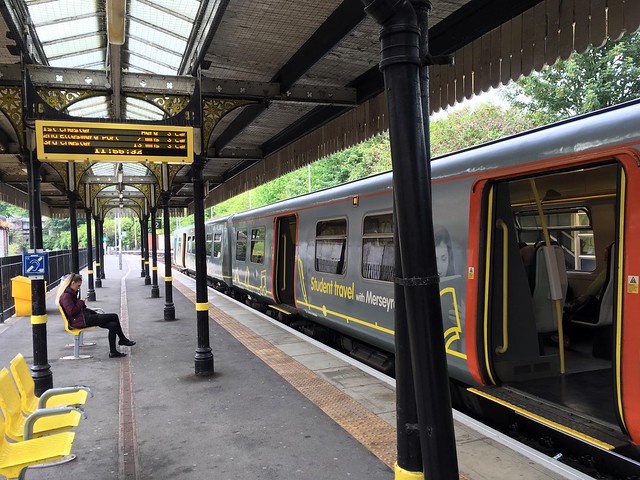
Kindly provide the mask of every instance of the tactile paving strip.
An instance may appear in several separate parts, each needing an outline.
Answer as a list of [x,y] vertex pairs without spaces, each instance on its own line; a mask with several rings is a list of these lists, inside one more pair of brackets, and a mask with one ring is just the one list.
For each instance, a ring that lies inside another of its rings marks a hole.
[[[209,309],[209,316],[237,339],[241,343],[317,406],[377,457],[393,470],[396,459],[396,430],[386,422],[371,412],[359,403],[290,357],[221,310],[210,304]],[[195,293],[177,282],[173,285],[186,297],[195,303]]]

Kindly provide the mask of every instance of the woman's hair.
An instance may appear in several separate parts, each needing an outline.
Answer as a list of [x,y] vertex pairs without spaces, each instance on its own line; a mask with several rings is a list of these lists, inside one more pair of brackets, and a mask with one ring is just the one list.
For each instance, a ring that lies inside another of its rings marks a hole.
[[72,282],[77,281],[82,281],[82,275],[71,273],[65,277],[61,282],[58,287],[56,294],[55,303],[58,307],[60,304],[60,298],[66,289]]
[[440,225],[434,225],[434,233],[435,247],[443,243],[446,245],[448,254],[448,267],[445,276],[449,276],[455,273],[454,261],[452,244],[449,232],[444,226]]

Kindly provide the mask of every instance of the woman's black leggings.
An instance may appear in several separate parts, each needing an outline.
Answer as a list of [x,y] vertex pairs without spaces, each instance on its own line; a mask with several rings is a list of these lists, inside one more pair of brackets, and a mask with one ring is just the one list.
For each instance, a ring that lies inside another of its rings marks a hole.
[[110,330],[109,331],[108,336],[110,348],[112,353],[117,351],[116,342],[116,337],[117,335],[120,341],[125,341],[127,339],[122,329],[118,315],[114,313],[107,313],[103,314],[96,313],[92,314],[86,314],[84,315],[86,326],[96,326]]

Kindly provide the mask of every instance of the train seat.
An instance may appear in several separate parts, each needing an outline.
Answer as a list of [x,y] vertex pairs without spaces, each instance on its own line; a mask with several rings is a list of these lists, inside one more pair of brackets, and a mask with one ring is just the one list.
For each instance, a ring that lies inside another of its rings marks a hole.
[[613,305],[614,297],[613,292],[614,288],[614,284],[613,280],[614,274],[615,243],[612,243],[607,249],[607,259],[606,274],[604,282],[597,299],[599,301],[598,308],[589,315],[579,315],[578,311],[571,317],[571,323],[591,327],[605,327],[613,324]]
[[542,334],[558,331],[558,322],[562,320],[558,318],[555,302],[560,299],[560,315],[562,315],[566,298],[568,283],[564,255],[561,247],[557,245],[538,245],[535,251],[535,284],[533,290],[533,305],[537,331]]

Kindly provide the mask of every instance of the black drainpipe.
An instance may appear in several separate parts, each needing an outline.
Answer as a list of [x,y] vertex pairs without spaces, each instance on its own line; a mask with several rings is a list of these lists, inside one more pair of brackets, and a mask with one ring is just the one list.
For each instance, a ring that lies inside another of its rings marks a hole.
[[[383,73],[388,106],[393,170],[395,223],[401,262],[397,271],[396,283],[403,287],[408,343],[402,350],[408,349],[410,354],[424,476],[429,479],[458,479],[458,467],[444,342],[432,214],[430,162],[429,148],[425,138],[425,124],[428,129],[428,112],[423,112],[421,101],[421,83],[420,32],[415,10],[408,0],[363,0],[365,11],[381,25],[381,57],[380,68]],[[409,425],[399,425],[398,436],[411,429]],[[415,455],[398,452],[398,459],[415,458]],[[398,384],[399,395],[411,389]],[[398,446],[412,443],[398,440]],[[402,405],[411,403],[403,400]]]

